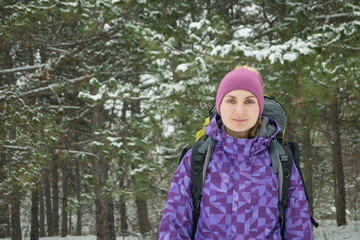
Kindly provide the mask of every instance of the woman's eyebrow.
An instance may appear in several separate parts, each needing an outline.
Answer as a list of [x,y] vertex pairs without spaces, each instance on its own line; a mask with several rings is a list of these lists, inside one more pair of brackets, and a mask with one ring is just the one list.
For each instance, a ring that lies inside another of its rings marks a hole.
[[255,95],[251,95],[246,97],[244,98],[246,99],[253,98],[257,98],[256,97]]
[[[244,98],[246,99],[253,98],[257,98],[256,97],[255,95],[251,95],[246,97]],[[233,98],[237,98],[237,97],[230,95],[226,95],[225,97]]]

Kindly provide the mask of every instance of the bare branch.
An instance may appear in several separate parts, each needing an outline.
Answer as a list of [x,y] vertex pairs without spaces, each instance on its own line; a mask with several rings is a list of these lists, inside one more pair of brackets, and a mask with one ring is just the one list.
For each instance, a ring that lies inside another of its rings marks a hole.
[[78,106],[74,106],[60,105],[50,105],[46,106],[43,106],[51,109],[59,109],[74,110],[79,110],[83,107]]
[[[100,159],[99,158],[96,154],[89,152],[73,150],[69,150],[57,149],[54,151],[57,153],[63,153],[76,154],[80,154],[88,156],[95,157],[96,159]],[[26,147],[10,145],[3,145],[4,148],[7,149],[18,151],[27,151],[33,149],[30,147]]]
[[67,50],[65,50],[53,47],[47,47],[48,50],[53,50],[51,51],[59,52],[63,54],[69,54],[69,51]]
[[[59,87],[61,85],[57,83],[53,83],[55,84],[51,84],[48,86],[31,90],[20,94],[21,97],[25,97],[40,96],[49,94],[53,92],[55,88]],[[69,82],[73,84],[89,80],[92,77],[88,75],[77,78],[73,79],[66,80]]]
[[81,82],[79,83],[90,80],[91,78],[91,76],[90,75],[86,75],[78,78],[70,79],[66,80],[71,83],[75,84]]
[[353,142],[360,142],[360,139],[354,139],[346,138],[342,137],[341,140],[343,140]]
[[349,13],[337,13],[337,14],[321,15],[316,16],[312,17],[309,18],[318,19],[328,19],[342,17],[348,17],[350,16]]
[[332,46],[345,49],[352,50],[357,51],[355,50],[360,50],[360,47],[356,47],[344,45],[334,45],[336,44],[332,45]]
[[6,74],[18,72],[30,71],[36,69],[38,69],[49,65],[47,64],[39,64],[41,65],[37,65],[31,66],[21,67],[9,69],[4,69],[0,70],[0,74]]
[[10,145],[4,145],[2,146],[6,149],[14,150],[27,151],[31,149],[29,147],[25,147]]
[[94,157],[97,159],[99,159],[99,157],[95,154],[88,152],[83,151],[71,150],[55,150],[55,152],[60,153],[78,154],[85,155],[89,156]]

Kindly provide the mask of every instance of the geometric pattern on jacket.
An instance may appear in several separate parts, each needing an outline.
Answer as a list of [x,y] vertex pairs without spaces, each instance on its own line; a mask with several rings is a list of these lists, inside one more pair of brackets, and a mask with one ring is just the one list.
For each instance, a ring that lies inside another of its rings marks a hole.
[[[217,141],[208,168],[200,208],[200,212],[195,239],[257,239],[261,240],[268,239],[282,239],[280,232],[278,204],[278,180],[272,169],[269,148],[270,141],[279,130],[277,123],[271,118],[269,124],[276,125],[277,130],[267,137],[259,136],[253,139],[242,139],[232,137],[225,133],[224,128],[219,129],[214,117],[206,129],[206,133]],[[190,171],[191,149],[186,154],[179,165],[173,177],[159,230],[159,239],[190,239],[193,229],[192,214],[193,204],[190,190],[191,186],[191,176]],[[304,239],[309,240],[313,239],[309,209],[300,175],[296,168],[294,163],[288,192],[289,199],[286,209],[285,227],[284,234],[285,239]]]

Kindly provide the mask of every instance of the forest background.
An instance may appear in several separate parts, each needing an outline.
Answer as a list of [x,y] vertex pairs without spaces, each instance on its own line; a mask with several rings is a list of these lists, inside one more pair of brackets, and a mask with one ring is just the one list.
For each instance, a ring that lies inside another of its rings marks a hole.
[[340,227],[349,221],[358,221],[360,212],[360,146],[360,88],[359,84],[360,68],[360,3],[356,0],[220,0],[187,1],[167,0],[62,0],[1,0],[0,7],[0,238],[8,237],[17,240],[30,235],[32,240],[44,236],[94,234],[100,239],[113,239],[117,236],[128,236],[136,233],[155,239],[172,176],[177,166],[182,148],[194,142],[196,131],[200,129],[209,109],[214,103],[217,87],[223,76],[237,65],[247,64],[258,68],[263,77],[266,93],[274,96],[286,107],[288,119],[286,139],[299,141],[302,152],[302,163],[312,214],[317,220],[334,219]]

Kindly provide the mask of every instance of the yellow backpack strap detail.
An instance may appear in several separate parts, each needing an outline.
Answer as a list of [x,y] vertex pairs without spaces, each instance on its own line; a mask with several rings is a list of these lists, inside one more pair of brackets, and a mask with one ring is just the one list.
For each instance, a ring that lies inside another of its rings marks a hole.
[[205,120],[204,125],[203,123],[203,128],[196,133],[196,140],[194,141],[198,141],[204,134],[205,136],[206,127],[209,125],[210,121],[210,117],[207,117]]
[[203,123],[203,128],[205,128],[209,125],[210,121],[210,117],[207,117],[205,120],[204,125]]
[[205,135],[206,128],[204,128],[200,130],[196,133],[196,140],[194,141],[198,141],[201,137]]

